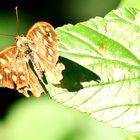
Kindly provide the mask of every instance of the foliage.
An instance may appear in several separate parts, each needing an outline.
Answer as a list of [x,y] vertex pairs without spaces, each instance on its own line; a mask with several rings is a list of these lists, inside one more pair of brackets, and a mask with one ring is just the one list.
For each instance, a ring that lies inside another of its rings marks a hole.
[[119,7],[131,7],[135,8],[140,9],[140,1],[138,0],[121,0],[120,5],[119,3]]
[[[140,101],[140,95],[139,91],[140,85],[140,76],[139,72],[140,66],[139,67],[140,61],[140,50],[139,43],[140,45],[139,10],[130,8],[123,9],[114,10],[108,14],[103,18],[97,17],[84,22],[73,25],[69,24],[62,27],[57,28],[57,31],[60,42],[60,46],[61,56],[73,61],[71,62],[65,60],[66,69],[64,73],[64,77],[62,83],[62,87],[54,87],[51,85],[47,86],[51,97],[59,102],[64,104],[65,106],[72,107],[79,111],[88,113],[89,115],[98,120],[105,122],[110,125],[114,127],[119,127],[136,132],[140,131],[140,111],[139,107]],[[67,84],[72,80],[73,88],[70,88],[71,84]],[[65,77],[69,76],[71,78],[65,78]]]

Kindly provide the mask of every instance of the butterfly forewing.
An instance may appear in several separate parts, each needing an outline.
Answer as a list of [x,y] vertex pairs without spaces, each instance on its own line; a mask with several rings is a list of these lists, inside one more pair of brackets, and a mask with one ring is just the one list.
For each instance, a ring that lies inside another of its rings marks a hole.
[[30,48],[36,52],[39,56],[52,65],[55,65],[58,60],[59,53],[58,52],[58,43],[57,36],[54,29],[49,23],[45,22],[38,22],[34,24],[28,32],[27,35],[27,39],[29,42]]
[[27,39],[29,42],[29,46],[31,49],[31,50],[35,51],[39,58],[40,59],[45,71],[50,82],[54,84],[58,84],[62,78],[62,70],[64,70],[64,65],[61,63],[57,63],[59,55],[58,48],[58,41],[57,36],[54,29],[49,23],[45,22],[38,22],[34,24],[28,32],[27,35]]

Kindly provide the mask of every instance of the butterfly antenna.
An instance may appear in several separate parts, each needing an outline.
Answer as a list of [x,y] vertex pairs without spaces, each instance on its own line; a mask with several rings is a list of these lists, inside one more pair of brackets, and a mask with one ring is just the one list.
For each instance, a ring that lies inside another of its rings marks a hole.
[[0,33],[0,36],[10,36],[15,37],[15,35],[3,34]]
[[17,26],[17,32],[19,35],[19,21],[18,10],[17,5],[15,8],[16,14]]

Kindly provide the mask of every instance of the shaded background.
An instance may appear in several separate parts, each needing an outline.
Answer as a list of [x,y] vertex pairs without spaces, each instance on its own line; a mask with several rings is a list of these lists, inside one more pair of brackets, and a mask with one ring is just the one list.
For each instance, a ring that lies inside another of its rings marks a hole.
[[[110,128],[111,127],[102,126],[100,123],[98,124],[92,119],[85,115],[77,113],[77,112],[61,106],[54,102],[47,99],[46,95],[39,98],[32,97],[28,99],[23,96],[14,90],[4,88],[0,88],[0,140],[5,138],[5,134],[9,134],[9,140],[23,140],[27,139],[34,140],[39,139],[44,140],[47,138],[50,140],[85,140],[89,140],[94,138],[95,140],[112,139],[109,133],[112,133],[112,136],[117,138],[125,134],[125,132]],[[85,21],[96,16],[103,16],[113,9],[117,8],[120,0],[36,0],[22,0],[18,1],[10,0],[0,0],[0,34],[14,35],[14,36],[20,33],[26,35],[26,33],[33,23],[39,21],[46,21],[52,24],[56,28],[68,23],[75,24],[79,22]],[[0,50],[15,44],[15,38],[13,37],[0,35]],[[19,28],[16,20],[15,10],[15,6],[18,6],[19,20]],[[53,137],[55,132],[56,139]],[[103,131],[105,134],[100,135]],[[31,134],[30,138],[26,137]],[[104,131],[108,129],[108,132]],[[95,130],[95,125],[97,127]],[[60,133],[57,135],[56,133]]]
[[[19,13],[25,16],[25,15],[29,17],[32,23],[33,22],[40,20],[45,20],[50,21],[53,25],[58,26],[62,26],[63,24],[72,23],[74,24],[78,22],[83,21],[95,16],[103,16],[109,12],[110,10],[115,9],[120,1],[120,0],[74,0],[36,0],[38,1],[30,0],[5,0],[1,0],[0,4],[0,8],[1,12],[9,12],[12,14],[8,15],[13,17],[15,13],[13,11],[15,6],[18,6],[19,10]],[[24,17],[21,17],[20,15],[20,19],[24,19],[25,21]]]

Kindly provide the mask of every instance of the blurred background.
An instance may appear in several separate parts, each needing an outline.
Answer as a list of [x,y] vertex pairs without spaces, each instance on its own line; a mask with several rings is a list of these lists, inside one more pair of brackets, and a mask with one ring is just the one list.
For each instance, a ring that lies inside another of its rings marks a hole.
[[[93,119],[86,115],[65,107],[49,99],[44,95],[40,98],[32,97],[28,99],[18,93],[17,91],[4,88],[0,88],[0,140],[52,140],[105,140],[103,139],[112,140],[119,140],[123,140],[128,137],[128,133],[123,130],[109,127],[101,123],[97,122]],[[10,36],[4,36],[1,34],[13,35],[22,34],[26,35],[28,30],[32,25],[34,23],[38,21],[45,21],[49,22],[56,28],[68,23],[75,24],[79,22],[85,21],[96,16],[103,16],[113,9],[117,8],[120,0],[59,0],[20,0],[16,1],[12,0],[1,0],[0,3],[0,51],[9,46],[15,45],[15,38]],[[15,6],[18,6],[19,20],[19,25],[17,25],[15,10]]]

